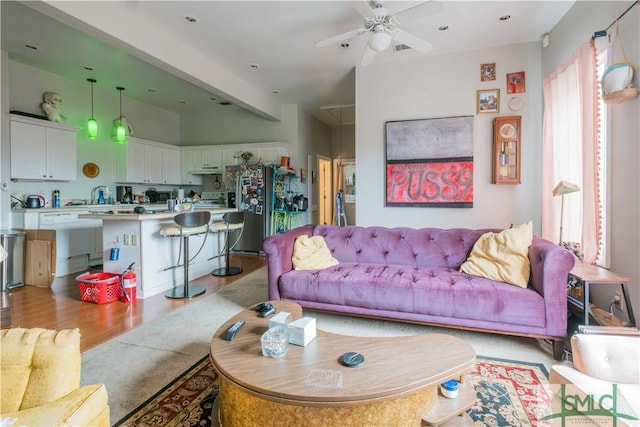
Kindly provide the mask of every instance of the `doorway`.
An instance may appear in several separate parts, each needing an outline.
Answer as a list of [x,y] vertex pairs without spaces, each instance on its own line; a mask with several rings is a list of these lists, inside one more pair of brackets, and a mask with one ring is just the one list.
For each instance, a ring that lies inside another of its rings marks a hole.
[[319,202],[319,224],[333,224],[333,217],[332,215],[333,207],[332,176],[332,170],[331,159],[320,155],[318,155],[318,169],[319,173],[318,180]]

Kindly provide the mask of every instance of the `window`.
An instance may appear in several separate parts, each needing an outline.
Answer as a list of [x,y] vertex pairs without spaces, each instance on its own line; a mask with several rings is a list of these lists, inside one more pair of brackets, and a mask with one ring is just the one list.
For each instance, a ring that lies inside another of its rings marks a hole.
[[[602,239],[607,230],[600,227],[607,224],[601,196],[606,194],[606,125],[599,113],[606,109],[601,103],[598,82],[598,54],[593,40],[589,40],[578,47],[576,51],[562,66],[543,81],[544,101],[544,121],[542,159],[542,236],[553,241],[558,241],[561,233],[564,245],[571,249],[587,263],[607,262],[600,250],[606,247],[606,241]],[[580,191],[560,197],[552,198],[552,190],[562,180],[579,186]]]

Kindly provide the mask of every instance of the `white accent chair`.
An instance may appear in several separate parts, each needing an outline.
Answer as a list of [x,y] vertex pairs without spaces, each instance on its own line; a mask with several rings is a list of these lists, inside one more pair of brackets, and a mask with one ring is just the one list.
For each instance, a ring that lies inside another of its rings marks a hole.
[[613,388],[613,384],[617,384],[618,395],[617,399],[618,411],[628,414],[629,410],[635,412],[635,416],[638,420],[617,419],[619,425],[640,426],[640,331],[633,328],[623,328],[628,330],[629,335],[614,335],[602,330],[593,329],[588,333],[574,335],[571,339],[573,362],[551,366],[550,379],[550,384],[572,384],[572,393],[580,392],[594,397],[597,402],[603,395],[611,395]]

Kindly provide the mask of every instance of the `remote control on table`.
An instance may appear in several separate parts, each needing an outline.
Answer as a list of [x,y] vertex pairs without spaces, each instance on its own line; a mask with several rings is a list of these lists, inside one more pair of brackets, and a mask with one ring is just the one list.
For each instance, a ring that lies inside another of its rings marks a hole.
[[276,312],[276,308],[272,306],[271,307],[267,309],[260,312],[259,315],[260,317],[265,318],[275,313]]
[[230,341],[232,341],[235,337],[241,328],[245,323],[244,321],[238,321],[228,328],[225,335],[225,340]]

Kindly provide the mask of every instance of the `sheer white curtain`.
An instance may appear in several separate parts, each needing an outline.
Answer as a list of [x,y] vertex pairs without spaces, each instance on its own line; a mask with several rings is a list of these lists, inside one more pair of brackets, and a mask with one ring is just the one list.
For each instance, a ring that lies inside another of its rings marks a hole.
[[600,231],[598,185],[598,107],[599,85],[597,75],[597,53],[594,43],[592,39],[582,45],[578,49],[559,69],[543,81],[544,101],[544,110],[542,163],[542,237],[557,242],[559,238],[561,197],[552,197],[552,190],[561,179],[579,185],[581,192],[564,195],[563,241],[580,243],[584,256],[584,263],[592,263],[597,259]]

